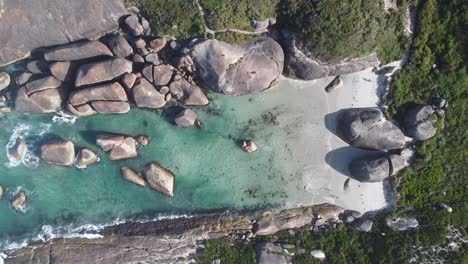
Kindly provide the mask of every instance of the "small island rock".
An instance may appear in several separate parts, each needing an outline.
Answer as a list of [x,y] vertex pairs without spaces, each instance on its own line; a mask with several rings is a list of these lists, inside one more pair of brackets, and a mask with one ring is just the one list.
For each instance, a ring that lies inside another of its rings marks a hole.
[[75,147],[72,141],[68,141],[59,140],[44,144],[41,148],[41,159],[46,162],[50,164],[64,166],[72,166],[74,162],[75,158]]
[[185,128],[186,127],[193,126],[197,118],[197,114],[193,111],[189,109],[185,109],[183,110],[177,114],[174,120],[175,124],[179,127]]
[[144,175],[150,186],[154,189],[168,196],[173,196],[174,184],[175,177],[173,173],[155,163],[149,163],[144,170]]
[[144,178],[139,175],[130,168],[126,166],[122,166],[120,171],[123,178],[125,180],[140,186],[145,187],[146,185]]
[[77,167],[80,168],[85,168],[90,165],[96,163],[99,159],[95,152],[91,151],[93,150],[87,149],[86,148],[81,150],[80,149],[77,160]]
[[23,207],[26,202],[27,198],[26,197],[25,192],[22,191],[20,192],[14,196],[12,200],[10,201],[12,206],[14,209],[19,211]]
[[11,148],[9,150],[9,154],[17,161],[22,160],[24,157],[27,151],[27,146],[25,141],[22,137],[18,137],[16,140],[15,145]]
[[132,158],[137,157],[138,153],[137,154],[136,141],[132,137],[119,135],[99,135],[96,140],[96,144],[104,150],[107,154],[110,160],[119,160],[128,159]]
[[258,148],[255,142],[251,140],[242,140],[240,146],[243,151],[249,153],[255,152]]

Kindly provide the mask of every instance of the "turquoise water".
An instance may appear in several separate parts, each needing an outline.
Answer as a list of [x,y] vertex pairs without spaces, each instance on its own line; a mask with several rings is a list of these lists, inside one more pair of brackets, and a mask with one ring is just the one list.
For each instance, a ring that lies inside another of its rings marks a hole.
[[[292,87],[281,87],[260,95],[230,97],[210,94],[210,106],[194,108],[204,125],[201,129],[193,127],[184,129],[176,127],[163,118],[161,112],[134,108],[127,115],[98,115],[77,119],[75,123],[52,122],[53,115],[29,115],[13,112],[0,119],[0,145],[6,148],[0,154],[0,183],[5,189],[4,197],[0,202],[0,240],[3,246],[8,243],[30,239],[40,233],[43,226],[48,225],[55,227],[105,224],[120,219],[152,217],[162,214],[175,214],[190,213],[207,210],[252,208],[283,205],[290,194],[287,186],[295,185],[299,178],[288,166],[293,158],[285,142],[303,122],[301,112],[292,117],[285,99],[293,93],[295,97],[306,100],[301,91]],[[59,138],[73,141],[77,146],[90,148],[99,154],[101,161],[85,170],[48,165],[36,159],[38,149],[44,141]],[[176,175],[174,196],[170,198],[148,188],[142,188],[125,181],[120,177],[119,167],[125,165],[140,171],[145,164],[154,161],[169,169]],[[100,131],[133,135],[145,134],[151,137],[151,144],[139,150],[139,158],[123,161],[110,161],[94,143],[95,137]],[[31,151],[29,163],[11,164],[7,156],[6,147],[19,134],[25,138]],[[10,207],[9,200],[20,189],[26,192],[28,200],[24,212],[16,212]],[[236,144],[236,139],[253,138],[259,146],[259,151],[247,155]]]

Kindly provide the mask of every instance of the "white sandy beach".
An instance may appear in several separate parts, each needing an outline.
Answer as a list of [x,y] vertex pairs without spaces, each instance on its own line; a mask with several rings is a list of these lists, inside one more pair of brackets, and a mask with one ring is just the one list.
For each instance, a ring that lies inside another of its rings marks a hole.
[[378,91],[378,77],[370,68],[364,71],[342,76],[344,85],[327,94],[324,89],[334,77],[330,77],[308,82],[283,79],[278,88],[283,89],[288,86],[292,86],[294,91],[290,93],[289,104],[294,103],[290,108],[290,113],[284,113],[278,118],[284,120],[293,118],[302,111],[304,117],[299,129],[290,134],[288,140],[292,154],[292,162],[288,165],[295,176],[292,176],[288,184],[288,199],[287,207],[294,207],[300,205],[310,205],[324,203],[331,203],[349,209],[364,212],[382,209],[391,204],[393,199],[385,196],[384,183],[362,183],[350,178],[347,190],[344,190],[344,183],[349,177],[348,164],[352,159],[369,153],[370,151],[352,148],[333,133],[335,122],[333,113],[343,108],[360,107],[370,107],[377,106],[380,100],[378,94],[384,91]]

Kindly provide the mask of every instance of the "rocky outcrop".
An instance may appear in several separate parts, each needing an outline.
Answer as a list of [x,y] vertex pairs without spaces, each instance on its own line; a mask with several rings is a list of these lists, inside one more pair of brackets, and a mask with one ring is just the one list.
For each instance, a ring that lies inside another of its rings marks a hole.
[[243,95],[262,91],[272,87],[277,81],[281,74],[283,69],[284,57],[283,51],[279,44],[272,39],[265,37],[258,37],[251,43],[243,45],[233,45],[217,40],[207,40],[195,46],[192,53],[193,60],[195,64],[197,75],[208,88],[216,92],[228,95]]
[[49,71],[47,62],[46,62],[42,60],[33,60],[35,61],[30,61],[26,64],[26,68],[30,73],[37,74],[41,74],[48,73],[48,71]]
[[173,196],[174,188],[174,184],[175,178],[174,174],[166,169],[155,163],[150,163],[146,165],[143,173],[150,186],[154,189],[168,196]]
[[[119,23],[119,18],[127,13],[122,1],[102,0],[63,1],[53,0],[37,0],[33,2],[27,1],[2,1],[2,14],[0,20],[0,59],[0,65],[6,64],[22,58],[28,55],[31,50],[42,47],[59,45],[83,39],[93,39],[104,33],[108,32],[117,28]],[[41,10],[47,10],[47,16]]]
[[50,64],[49,69],[50,73],[57,79],[64,82],[70,82],[74,81],[75,78],[77,65],[72,62],[67,61],[63,62],[57,62]]
[[192,126],[194,125],[197,118],[197,114],[193,111],[189,109],[184,109],[177,114],[174,120],[175,124],[179,127],[185,128],[186,127]]
[[433,137],[436,132],[436,128],[435,128],[431,119],[431,116],[434,112],[433,108],[428,105],[415,105],[406,110],[403,116],[403,127],[405,132],[407,136],[411,137],[417,140],[423,141]]
[[72,166],[74,162],[75,158],[75,147],[72,141],[68,141],[58,140],[60,141],[55,141],[47,143],[41,146],[41,159],[46,162],[50,164],[64,166]]
[[398,149],[403,148],[406,142],[405,137],[400,129],[390,122],[386,120],[382,112],[378,108],[372,107],[367,108],[354,108],[344,109],[338,112],[336,132],[340,138],[352,146],[365,149],[385,150]]
[[102,43],[98,41],[86,41],[82,42],[74,43],[66,45],[62,45],[50,50],[44,52],[44,58],[48,61],[71,61],[85,59],[102,56],[112,56],[112,52],[107,46]]
[[109,47],[112,51],[115,56],[124,58],[127,57],[133,53],[133,49],[125,38],[124,36],[118,35],[113,35],[107,42]]
[[388,218],[386,221],[387,225],[391,228],[396,231],[404,231],[413,229],[417,229],[419,227],[419,223],[416,219],[412,217],[402,216],[398,216],[396,217]]
[[[19,88],[14,102],[15,110],[19,112],[36,113],[51,113],[56,111],[62,108],[62,103],[65,98],[66,90],[65,88],[48,88],[46,83],[44,87],[38,83],[29,86],[28,90],[28,84]],[[30,89],[33,92],[29,92]]]
[[115,82],[114,83],[106,84],[77,90],[72,92],[69,97],[67,106],[70,112],[78,116],[89,116],[97,113],[104,114],[120,114],[130,112],[130,107],[126,93],[123,87],[119,83]]
[[27,200],[27,198],[25,192],[21,191],[15,195],[10,202],[12,207],[16,210],[21,210],[21,209],[25,204]]
[[167,65],[159,65],[153,67],[153,84],[157,86],[163,86],[168,84],[171,80],[174,73],[174,69],[171,66]]
[[16,140],[15,145],[11,148],[8,150],[11,157],[17,161],[22,160],[24,157],[27,151],[27,146],[25,141],[22,137],[18,137]]
[[120,160],[133,158],[137,157],[138,154],[135,140],[132,137],[120,135],[114,135],[108,134],[110,135],[100,135],[97,137],[96,144],[100,147],[106,152],[109,159],[112,160]]
[[0,72],[0,91],[3,90],[9,86],[11,79],[10,81],[10,77],[8,73],[4,72]]
[[153,109],[162,108],[166,103],[164,95],[158,92],[154,86],[150,82],[143,78],[142,77],[132,89],[133,97],[136,105],[141,108],[149,108]]
[[389,177],[390,176],[395,175],[402,169],[406,167],[406,163],[400,156],[396,155],[388,155],[384,153],[373,155],[362,158],[358,158],[350,162],[349,169],[351,174],[353,178],[362,182],[379,182]]
[[85,64],[80,66],[78,70],[77,75],[75,82],[75,87],[86,85],[94,84],[102,82],[111,80],[123,75],[123,74],[132,72],[132,62],[122,58],[113,58],[108,60],[96,62]]
[[121,167],[120,171],[123,179],[127,181],[143,187],[147,186],[146,185],[144,178],[139,175],[130,168],[126,166],[122,167]]
[[76,166],[79,168],[86,168],[90,165],[94,164],[94,163],[98,162],[99,159],[96,153],[89,149],[84,148],[86,149],[81,149],[78,155],[77,160]]
[[301,50],[303,46],[301,40],[297,38],[296,34],[288,30],[284,29],[280,32],[279,37],[280,41],[285,49],[285,68],[284,73],[287,77],[305,80],[312,80],[330,76],[343,75],[364,70],[367,68],[378,66],[380,63],[375,53],[372,54],[366,57],[349,59],[335,64],[331,64],[319,61],[307,56],[309,52],[305,50]]
[[170,84],[170,90],[171,94],[183,104],[187,106],[201,106],[209,104],[209,100],[203,92],[198,86],[193,84],[182,78],[176,81],[175,81]]
[[53,77],[49,76],[36,80],[32,81],[26,84],[26,92],[29,94],[49,89],[53,89],[58,88],[62,85],[62,82]]
[[275,245],[273,243],[269,242],[259,242],[261,243],[257,243],[255,247],[257,259],[257,264],[285,264],[289,263],[289,262],[283,254],[283,250],[281,246]]

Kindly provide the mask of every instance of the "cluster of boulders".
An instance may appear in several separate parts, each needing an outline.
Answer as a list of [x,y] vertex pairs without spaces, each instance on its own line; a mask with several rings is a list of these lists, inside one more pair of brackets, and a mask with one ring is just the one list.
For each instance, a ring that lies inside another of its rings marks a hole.
[[349,170],[353,178],[362,182],[378,182],[398,173],[402,169],[409,165],[408,155],[404,155],[405,149],[415,140],[427,140],[435,135],[436,129],[433,124],[431,117],[433,107],[428,105],[417,105],[407,109],[403,116],[402,129],[386,119],[384,115],[380,109],[375,107],[361,108],[354,108],[344,109],[338,112],[337,119],[336,133],[343,140],[354,147],[370,150],[374,150],[374,154],[356,159],[351,161],[349,165]]
[[64,140],[54,140],[46,143],[41,146],[41,151],[40,156],[43,161],[49,164],[70,167],[74,165],[79,168],[86,168],[91,165],[99,161],[99,158],[95,152],[91,150],[86,148],[82,148],[77,153],[75,144],[73,142]]

